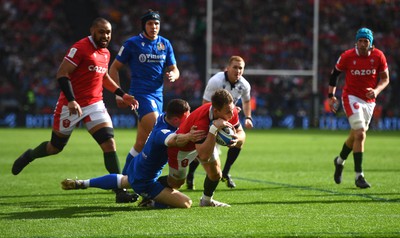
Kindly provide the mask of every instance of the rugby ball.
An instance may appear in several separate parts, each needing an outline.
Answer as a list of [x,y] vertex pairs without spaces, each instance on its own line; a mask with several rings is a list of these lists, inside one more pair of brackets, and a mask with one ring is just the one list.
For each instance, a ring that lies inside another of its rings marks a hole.
[[235,135],[235,134],[234,130],[230,127],[225,127],[218,131],[218,132],[216,136],[216,143],[223,146],[226,146],[231,144],[233,139],[233,135]]

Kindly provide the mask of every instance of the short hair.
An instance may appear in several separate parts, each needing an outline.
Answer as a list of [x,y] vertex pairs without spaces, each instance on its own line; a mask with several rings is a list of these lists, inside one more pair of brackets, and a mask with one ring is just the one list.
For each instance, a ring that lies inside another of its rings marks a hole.
[[215,109],[220,110],[226,105],[233,103],[233,98],[232,96],[227,90],[223,89],[219,89],[215,91],[211,98],[212,105]]
[[229,65],[234,61],[240,61],[245,62],[243,58],[239,56],[231,56],[229,60]]
[[190,106],[188,102],[184,100],[180,99],[173,99],[168,103],[166,111],[166,117],[170,119],[170,118],[175,117],[182,117],[184,113],[190,111]]
[[111,24],[109,21],[104,18],[100,17],[99,17],[95,19],[94,19],[92,23],[91,27],[97,27],[99,23]]

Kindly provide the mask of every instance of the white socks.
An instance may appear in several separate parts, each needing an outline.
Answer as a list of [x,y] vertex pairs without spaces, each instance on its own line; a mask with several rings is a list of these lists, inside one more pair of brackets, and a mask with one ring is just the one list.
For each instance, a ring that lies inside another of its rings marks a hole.
[[140,153],[138,152],[133,148],[135,147],[132,147],[129,153],[134,157]]

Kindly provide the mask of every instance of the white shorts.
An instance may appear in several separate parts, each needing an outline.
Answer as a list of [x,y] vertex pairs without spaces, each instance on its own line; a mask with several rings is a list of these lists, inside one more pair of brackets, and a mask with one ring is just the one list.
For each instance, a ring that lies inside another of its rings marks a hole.
[[82,107],[82,114],[79,118],[76,113],[71,115],[70,116],[68,107],[65,105],[61,107],[57,107],[54,113],[54,117],[53,130],[54,130],[66,135],[70,135],[75,127],[82,121],[83,121],[88,131],[97,125],[105,122],[110,123],[112,127],[112,121],[110,116],[108,113],[103,101],[100,101],[85,107]]
[[368,103],[361,99],[355,96],[349,95],[348,98],[343,98],[343,102],[344,110],[348,118],[349,123],[351,127],[353,130],[357,130],[363,128],[367,131],[372,118],[373,113],[376,103],[372,102],[373,103]]
[[[178,180],[182,180],[186,178],[188,165],[194,160],[197,159],[198,155],[197,150],[192,150],[194,151],[178,151],[177,155],[173,158],[169,158],[169,171],[169,175]],[[211,157],[207,162],[202,162],[200,161],[201,164],[214,162],[219,159],[219,155],[218,150],[215,146],[214,148],[213,154]],[[175,160],[174,162],[170,162],[172,160],[170,159]]]

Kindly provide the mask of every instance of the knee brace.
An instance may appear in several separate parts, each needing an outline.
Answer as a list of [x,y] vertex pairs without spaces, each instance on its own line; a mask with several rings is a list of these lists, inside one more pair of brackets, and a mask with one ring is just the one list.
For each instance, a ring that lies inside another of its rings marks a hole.
[[52,133],[51,140],[50,142],[53,146],[61,151],[63,150],[63,149],[66,145],[70,137],[71,136],[65,137],[60,137],[56,134],[53,131]]
[[103,143],[109,139],[112,138],[114,138],[114,132],[113,128],[109,127],[103,127],[92,134],[92,137],[96,140],[99,145]]

